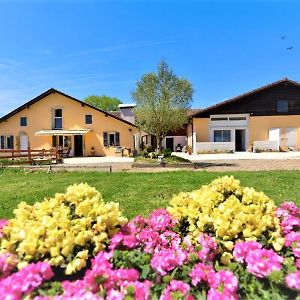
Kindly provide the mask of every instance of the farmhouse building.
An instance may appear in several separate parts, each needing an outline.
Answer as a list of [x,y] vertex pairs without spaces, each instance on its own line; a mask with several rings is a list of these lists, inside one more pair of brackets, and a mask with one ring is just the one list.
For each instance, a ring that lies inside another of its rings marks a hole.
[[300,83],[285,78],[280,80],[204,109],[192,116],[187,132],[189,145],[193,147],[193,153],[222,150],[229,151],[244,151],[252,149],[257,150],[271,150],[288,149],[293,150],[300,149]]
[[135,125],[128,121],[101,110],[52,88],[33,99],[6,115],[0,119],[0,149],[16,149],[25,150],[29,147],[32,149],[49,149],[55,147],[69,148],[70,152],[70,156],[87,156],[91,155],[108,156],[115,156],[117,146],[134,150],[137,139],[138,130]]

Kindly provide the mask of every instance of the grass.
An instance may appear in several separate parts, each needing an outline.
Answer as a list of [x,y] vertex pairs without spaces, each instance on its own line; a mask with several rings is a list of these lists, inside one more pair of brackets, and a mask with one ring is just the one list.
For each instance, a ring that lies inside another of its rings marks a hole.
[[[199,172],[189,171],[180,171],[156,173],[117,173],[95,172],[65,172],[48,174],[43,172],[38,172],[28,173],[18,170],[13,170],[1,169],[0,174],[1,197],[0,204],[0,218],[8,218],[12,217],[13,210],[19,202],[24,201],[31,203],[42,200],[43,198],[52,196],[57,192],[64,192],[67,186],[75,183],[86,182],[91,185],[96,187],[102,194],[105,201],[118,201],[126,216],[130,218],[138,214],[146,215],[155,208],[167,206],[169,201],[173,195],[183,191],[190,191],[210,182],[212,180],[225,174],[225,173],[200,171]],[[243,185],[248,186],[253,186],[255,189],[263,191],[270,197],[279,203],[285,200],[293,200],[300,204],[300,171],[270,171],[266,172],[227,172],[226,174],[231,174],[240,179]]]
[[[188,160],[177,156],[172,156],[168,157],[164,157],[164,162],[167,164],[182,164],[192,163]],[[139,164],[159,164],[157,158],[151,159],[152,158],[147,158],[140,156],[139,156],[135,158],[134,163],[138,165]]]

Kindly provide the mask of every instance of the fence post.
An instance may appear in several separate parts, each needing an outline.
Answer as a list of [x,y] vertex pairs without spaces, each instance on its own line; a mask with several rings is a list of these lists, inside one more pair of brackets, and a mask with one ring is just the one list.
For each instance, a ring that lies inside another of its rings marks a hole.
[[30,164],[32,164],[31,150],[29,145],[28,147],[28,159]]
[[12,161],[14,161],[14,148],[12,148]]

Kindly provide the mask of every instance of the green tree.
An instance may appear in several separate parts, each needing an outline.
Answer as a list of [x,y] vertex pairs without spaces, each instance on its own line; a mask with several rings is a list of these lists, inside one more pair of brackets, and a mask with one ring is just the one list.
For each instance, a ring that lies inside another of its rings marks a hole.
[[83,100],[83,101],[95,107],[105,111],[118,111],[118,105],[122,103],[119,99],[115,97],[111,97],[104,95],[91,95],[87,97]]
[[157,143],[157,149],[159,152],[162,148],[162,141],[166,136],[169,131],[177,129],[187,122],[188,118],[187,114],[187,110],[191,105],[193,93],[193,88],[191,83],[187,80],[176,76],[164,60],[159,63],[157,73],[148,73],[142,76],[142,77],[137,83],[136,89],[132,92],[132,96],[136,103],[135,113],[136,119],[136,124],[143,130],[155,136]]

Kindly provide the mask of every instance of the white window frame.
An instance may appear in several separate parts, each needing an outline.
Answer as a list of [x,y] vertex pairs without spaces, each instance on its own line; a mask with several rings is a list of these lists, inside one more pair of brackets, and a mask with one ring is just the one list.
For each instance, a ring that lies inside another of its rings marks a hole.
[[[210,116],[209,125],[209,140],[210,142],[214,142],[214,130],[230,130],[231,132],[231,142],[235,142],[235,130],[245,130],[245,145],[246,149],[249,144],[249,140],[250,136],[249,131],[249,124],[250,114],[225,114],[221,115],[212,115]],[[216,118],[224,119],[226,120],[215,121],[211,119],[218,119]],[[243,119],[241,120],[234,120],[234,118]]]
[[[59,107],[55,108],[53,110],[53,129],[59,130],[63,129],[63,109]],[[57,119],[61,119],[61,128],[56,128],[56,121]],[[56,117],[56,112],[57,110],[61,110],[61,117]]]
[[[4,150],[9,149],[13,149],[14,147],[14,145],[15,139],[13,135],[1,135],[0,138],[0,149]],[[8,138],[10,138],[13,137],[13,139],[12,143],[13,143],[11,148],[8,148]],[[3,136],[4,141],[3,142],[3,146],[5,147],[2,147],[2,145],[1,140]]]

